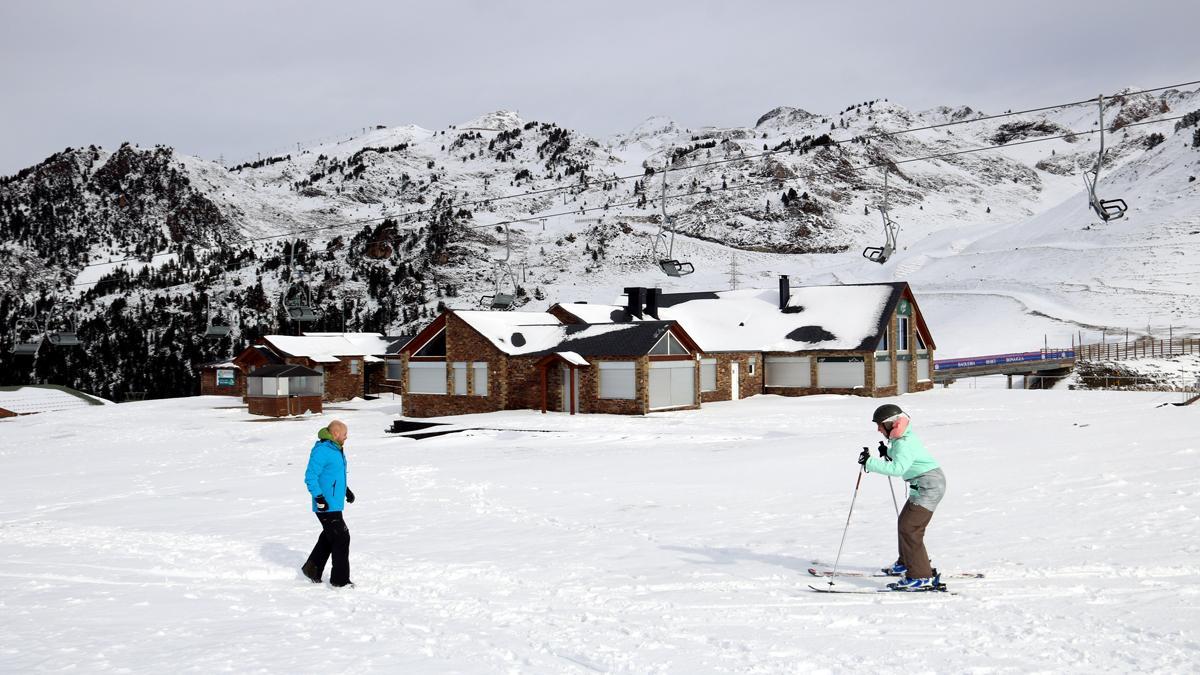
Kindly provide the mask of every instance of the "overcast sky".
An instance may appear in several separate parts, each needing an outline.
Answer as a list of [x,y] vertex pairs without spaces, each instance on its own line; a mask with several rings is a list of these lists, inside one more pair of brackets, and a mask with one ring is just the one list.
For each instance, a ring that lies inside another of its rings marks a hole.
[[781,104],[830,113],[857,101],[883,97],[913,108],[965,104],[988,112],[1075,100],[1129,85],[1147,87],[1200,79],[1200,1],[1100,0],[1090,3],[1012,0],[999,2],[862,0],[855,2],[653,1],[408,2],[392,1],[138,0],[3,0],[0,4],[0,174],[9,174],[67,146],[164,143],[187,153],[231,162],[373,124],[415,124],[438,129],[498,109],[518,110],[524,118],[551,121],[600,137],[628,129],[651,115],[667,115],[685,126],[752,125],[760,114]]

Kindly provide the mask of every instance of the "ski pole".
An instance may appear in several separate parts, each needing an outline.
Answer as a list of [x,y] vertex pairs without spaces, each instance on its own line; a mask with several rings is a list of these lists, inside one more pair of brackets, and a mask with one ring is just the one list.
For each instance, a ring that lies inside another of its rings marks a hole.
[[829,581],[830,586],[834,585],[834,577],[836,577],[841,555],[842,555],[844,544],[851,518],[854,506],[861,482],[861,478],[865,471],[860,467],[857,478],[853,496],[843,533],[839,547],[832,574]]
[[899,508],[895,493],[894,486],[891,475],[888,477],[889,487],[891,491],[893,504],[896,512],[897,516],[899,516]]

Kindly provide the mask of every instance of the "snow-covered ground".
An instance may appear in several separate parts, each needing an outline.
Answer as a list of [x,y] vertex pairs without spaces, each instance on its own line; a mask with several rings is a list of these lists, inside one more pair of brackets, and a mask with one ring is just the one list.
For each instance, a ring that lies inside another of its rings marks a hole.
[[[789,399],[769,396],[650,417],[570,416],[517,412],[455,418],[476,430],[418,442],[382,433],[400,409],[396,399],[338,404],[322,416],[282,421],[253,420],[233,400],[208,397],[124,404],[0,421],[5,485],[0,510],[0,671],[474,672],[1164,672],[1193,672],[1200,657],[1200,485],[1195,407],[1156,406],[1178,400],[1178,394],[1059,391],[1004,391],[960,388],[903,396],[899,401],[949,477],[949,491],[927,534],[932,556],[942,571],[984,571],[984,580],[950,582],[957,595],[825,595],[807,591],[811,561],[833,561],[854,487],[856,450],[877,440],[868,415],[880,401],[828,396]],[[308,584],[296,571],[318,532],[301,479],[314,432],[336,415],[349,423],[350,483],[359,499],[346,513],[352,533],[352,591]],[[894,514],[886,478],[869,474],[863,480],[842,560],[846,569],[867,570],[894,559]],[[871,579],[838,583],[844,588],[878,585]]]

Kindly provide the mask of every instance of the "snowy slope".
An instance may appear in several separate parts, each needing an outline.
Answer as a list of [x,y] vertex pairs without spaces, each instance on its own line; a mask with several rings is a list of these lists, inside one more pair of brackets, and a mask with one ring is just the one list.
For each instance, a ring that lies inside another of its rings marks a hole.
[[[645,418],[502,413],[454,420],[486,429],[421,441],[387,437],[381,430],[399,413],[398,401],[354,402],[318,418],[252,422],[231,400],[208,397],[128,404],[0,421],[6,498],[0,506],[0,603],[7,621],[0,637],[0,670],[487,673],[502,672],[1189,672],[1199,659],[1200,489],[1193,408],[1154,407],[1179,395],[1056,391],[974,391],[950,389],[902,397],[915,426],[948,474],[949,490],[929,529],[928,543],[938,568],[987,573],[984,580],[950,582],[958,596],[829,596],[807,591],[811,560],[833,561],[850,501],[858,446],[875,443],[868,415],[876,402],[847,397],[756,398]],[[315,430],[336,415],[349,422],[350,481],[359,499],[350,508],[353,591],[310,585],[296,572],[318,532],[301,478]],[[868,474],[858,497],[842,561],[845,569],[868,570],[894,558],[894,512],[885,478]],[[874,587],[879,580],[845,580],[841,588]]]

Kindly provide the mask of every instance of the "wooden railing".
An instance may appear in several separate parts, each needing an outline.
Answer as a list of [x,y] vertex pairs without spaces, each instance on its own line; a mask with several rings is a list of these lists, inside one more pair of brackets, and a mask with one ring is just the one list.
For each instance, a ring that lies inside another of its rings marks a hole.
[[1120,340],[1082,345],[1075,347],[1076,360],[1122,360],[1138,358],[1163,357],[1190,354],[1200,354],[1200,338],[1188,337],[1157,339],[1143,337],[1128,341]]

